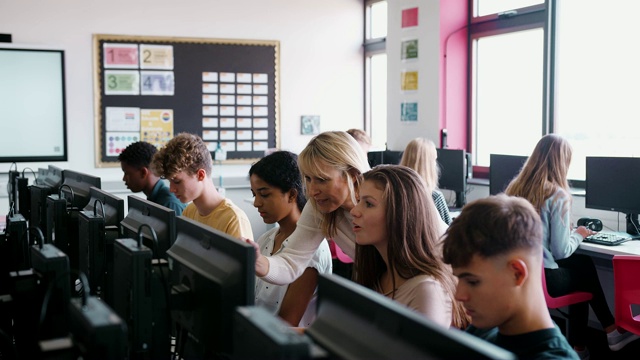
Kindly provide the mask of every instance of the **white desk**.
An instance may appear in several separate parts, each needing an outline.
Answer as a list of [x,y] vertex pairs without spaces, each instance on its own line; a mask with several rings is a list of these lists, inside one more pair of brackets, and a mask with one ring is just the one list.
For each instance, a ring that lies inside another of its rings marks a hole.
[[612,246],[595,244],[586,242],[581,243],[577,251],[579,253],[599,258],[610,260],[612,259],[614,255],[640,255],[640,240],[632,240],[621,244]]

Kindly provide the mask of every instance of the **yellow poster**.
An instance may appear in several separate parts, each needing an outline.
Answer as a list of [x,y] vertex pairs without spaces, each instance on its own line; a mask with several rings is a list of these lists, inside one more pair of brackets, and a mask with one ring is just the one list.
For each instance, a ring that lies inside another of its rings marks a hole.
[[152,144],[159,148],[165,145],[173,136],[174,122],[172,109],[140,109],[140,126],[141,140]]
[[407,71],[401,73],[401,90],[406,91],[417,90],[418,88],[418,72],[416,71]]

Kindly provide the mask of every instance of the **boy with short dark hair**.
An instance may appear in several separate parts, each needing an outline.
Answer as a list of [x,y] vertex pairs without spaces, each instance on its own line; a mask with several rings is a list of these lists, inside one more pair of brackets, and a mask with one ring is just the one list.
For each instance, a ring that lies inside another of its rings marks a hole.
[[462,302],[472,319],[468,332],[513,352],[521,359],[578,359],[577,355],[550,317],[542,289],[542,243],[543,231],[540,217],[529,202],[521,198],[498,195],[474,201],[465,206],[458,217],[453,221],[444,237],[443,246],[444,261],[452,266],[453,272],[459,279],[455,298]]
[[236,237],[253,239],[251,224],[245,212],[218,192],[211,179],[212,163],[211,155],[204,141],[197,135],[186,133],[179,133],[154,155],[152,166],[155,173],[169,180],[171,192],[175,194],[178,199],[185,203],[192,202],[185,209],[182,214],[184,216]]
[[153,157],[157,150],[155,146],[147,142],[139,141],[128,145],[118,156],[123,174],[123,180],[128,188],[134,192],[142,192],[146,195],[148,200],[174,210],[179,217],[186,206],[186,205],[178,200],[173,193],[171,193],[168,186],[155,174],[150,169],[150,165]]

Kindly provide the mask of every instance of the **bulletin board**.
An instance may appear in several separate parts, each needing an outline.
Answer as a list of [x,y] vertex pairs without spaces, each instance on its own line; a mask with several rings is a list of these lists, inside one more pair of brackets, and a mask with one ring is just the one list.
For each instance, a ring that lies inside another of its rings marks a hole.
[[160,147],[181,131],[196,134],[203,138],[217,163],[250,163],[263,156],[267,149],[279,147],[279,41],[255,40],[237,40],[112,35],[94,34],[93,39],[94,69],[96,167],[119,167],[118,155],[128,144],[142,140]]

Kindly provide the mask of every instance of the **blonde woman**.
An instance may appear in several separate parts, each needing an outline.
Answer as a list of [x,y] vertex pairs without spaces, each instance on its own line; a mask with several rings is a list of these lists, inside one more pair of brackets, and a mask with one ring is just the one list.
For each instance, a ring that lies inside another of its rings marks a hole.
[[[279,285],[289,284],[302,274],[307,264],[324,238],[333,239],[346,255],[353,259],[355,255],[355,234],[353,230],[351,210],[357,202],[357,192],[362,180],[362,174],[370,169],[365,155],[354,138],[344,131],[328,131],[320,134],[313,138],[299,155],[298,164],[305,184],[308,201],[301,214],[295,230],[289,237],[289,246],[279,253],[269,257],[261,255],[257,250],[256,274],[268,282]],[[444,234],[447,226],[440,220],[436,225],[438,235]]]
[[443,194],[438,189],[438,182],[440,174],[440,169],[437,162],[437,151],[434,143],[426,138],[415,138],[409,142],[404,151],[401,159],[400,164],[413,169],[420,175],[425,182],[428,192],[431,193],[433,200],[442,220],[449,226],[452,221],[447,203]]

